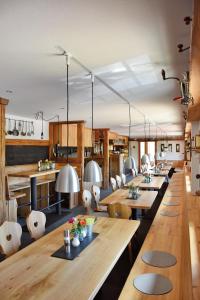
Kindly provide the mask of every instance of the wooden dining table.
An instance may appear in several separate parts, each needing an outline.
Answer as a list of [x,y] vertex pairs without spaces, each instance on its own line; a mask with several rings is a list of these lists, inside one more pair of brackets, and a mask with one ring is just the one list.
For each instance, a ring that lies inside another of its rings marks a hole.
[[165,177],[152,176],[151,179],[152,179],[150,183],[145,183],[145,177],[143,176],[138,176],[132,179],[132,180],[128,182],[127,186],[130,186],[132,184],[139,186],[139,188],[144,189],[157,190],[161,189],[163,182],[164,184],[165,178]]
[[158,193],[157,191],[148,191],[140,190],[139,192],[139,196],[137,200],[129,199],[128,198],[128,189],[119,189],[117,190],[105,198],[100,202],[100,205],[108,206],[110,204],[117,203],[121,203],[126,205],[134,209],[150,209],[155,200]]
[[63,233],[70,223],[66,223],[56,229],[0,263],[0,272],[1,276],[0,285],[0,298],[6,300],[20,299],[21,300],[51,300],[60,299],[64,300],[93,299],[99,290],[138,228],[139,221],[101,217],[98,217],[97,221],[94,226],[93,231],[100,234],[73,260],[68,260],[50,256],[63,245]]

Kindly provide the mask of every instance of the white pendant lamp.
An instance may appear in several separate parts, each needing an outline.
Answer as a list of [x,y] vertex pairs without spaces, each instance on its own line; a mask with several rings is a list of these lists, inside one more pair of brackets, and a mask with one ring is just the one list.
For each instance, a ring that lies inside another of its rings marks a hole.
[[66,57],[67,75],[67,165],[66,165],[61,169],[57,178],[56,184],[55,188],[56,192],[66,193],[70,193],[79,192],[80,190],[79,178],[75,170],[69,163],[68,153],[69,137],[69,83],[68,85],[69,77],[69,73],[70,57],[68,54],[64,53]]
[[94,184],[96,183],[100,183],[102,180],[102,172],[100,167],[97,162],[94,161],[93,158],[94,145],[93,142],[93,114],[94,108],[93,110],[94,104],[94,76],[95,75],[91,74],[92,92],[92,130],[91,134],[92,144],[92,160],[87,163],[84,172],[84,182],[89,182]]
[[[134,170],[136,169],[135,162],[134,158],[130,155],[130,150],[128,146],[128,156],[124,163],[125,170],[126,169],[134,169]],[[129,139],[130,141],[130,137],[131,123],[131,107],[129,103]]]

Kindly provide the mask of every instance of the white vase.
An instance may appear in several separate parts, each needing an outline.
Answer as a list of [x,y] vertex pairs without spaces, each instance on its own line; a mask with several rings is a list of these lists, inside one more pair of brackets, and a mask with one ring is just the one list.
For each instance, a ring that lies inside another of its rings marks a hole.
[[83,238],[85,238],[87,234],[87,228],[83,228],[82,232]]
[[74,237],[72,241],[72,245],[73,247],[77,247],[81,244],[80,243],[78,236],[76,237]]

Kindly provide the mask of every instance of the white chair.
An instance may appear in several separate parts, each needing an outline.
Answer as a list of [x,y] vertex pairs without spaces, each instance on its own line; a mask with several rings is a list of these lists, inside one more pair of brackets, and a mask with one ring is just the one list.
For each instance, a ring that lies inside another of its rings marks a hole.
[[126,175],[122,173],[121,176],[122,184],[125,185],[126,183]]
[[103,215],[103,217],[108,216],[104,214],[107,213],[107,209],[106,206],[104,211],[101,210],[97,211],[98,210],[94,211],[92,210],[91,205],[92,199],[92,195],[90,191],[86,190],[84,190],[82,194],[82,196],[83,204],[86,209],[86,213],[89,215],[93,215],[97,217],[98,216],[102,217]]
[[131,169],[131,173],[134,178],[136,175],[135,170],[133,169]]
[[142,164],[141,167],[141,173],[143,174],[147,172],[148,172],[148,165],[146,164]]
[[110,182],[112,187],[113,193],[117,188],[117,186],[115,178],[111,177],[110,176]]
[[116,175],[116,180],[118,188],[120,189],[122,184],[122,180],[120,176],[118,175]]
[[103,212],[101,211],[107,212],[107,208],[108,207],[99,205],[100,197],[100,188],[98,186],[94,185],[92,187],[92,191],[96,204],[96,211],[98,211]]
[[21,244],[21,241],[22,229],[19,223],[6,221],[0,226],[0,244],[1,252],[7,256],[9,256],[14,253],[17,252]]
[[87,213],[90,214],[91,210],[91,205],[92,195],[90,191],[88,190],[83,190],[82,196],[83,204],[83,205],[86,209]]
[[33,209],[26,219],[26,221],[27,227],[29,231],[32,238],[36,240],[37,239],[39,239],[43,234],[44,236],[45,231],[46,217],[44,213],[39,211],[35,211]]

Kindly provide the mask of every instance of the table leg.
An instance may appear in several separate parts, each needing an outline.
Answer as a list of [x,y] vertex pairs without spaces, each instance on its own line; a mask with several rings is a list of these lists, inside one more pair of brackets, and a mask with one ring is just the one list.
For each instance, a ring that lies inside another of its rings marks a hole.
[[33,210],[37,210],[37,181],[36,177],[32,177],[31,180],[31,209]]
[[133,220],[137,220],[137,209],[134,209],[133,207],[132,212],[132,218]]
[[[56,206],[56,210],[57,214],[61,215],[61,203],[58,203]],[[62,201],[61,200],[61,193],[57,192],[56,191],[55,199],[56,197],[56,202]],[[56,180],[57,178],[57,177],[59,173],[56,173]]]

